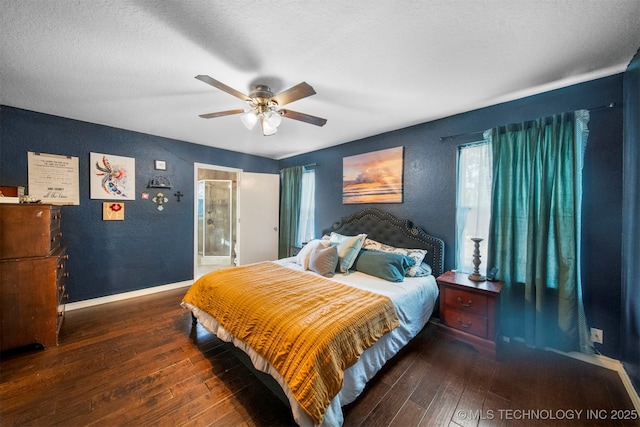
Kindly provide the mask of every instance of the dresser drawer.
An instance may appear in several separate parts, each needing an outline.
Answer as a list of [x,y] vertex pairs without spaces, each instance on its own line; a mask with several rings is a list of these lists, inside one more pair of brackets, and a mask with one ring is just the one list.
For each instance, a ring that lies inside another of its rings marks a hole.
[[447,288],[445,292],[445,302],[448,307],[466,313],[486,317],[488,312],[488,300],[487,296],[482,295],[475,293],[457,289]]
[[36,204],[0,204],[0,227],[3,231],[0,235],[0,259],[13,259],[29,257],[40,257],[49,255],[60,246],[62,234],[60,229],[61,211],[59,206]]
[[61,210],[59,206],[51,206],[50,209],[50,226],[51,230],[58,230],[60,229],[61,221]]
[[59,229],[51,230],[50,235],[50,251],[52,252],[60,246],[62,238],[62,233],[60,229],[58,228]]
[[56,328],[57,334],[59,334],[65,315],[66,302],[68,298],[68,294],[66,291],[66,282],[69,275],[68,270],[68,255],[65,247],[59,249],[59,256],[57,260],[56,271],[57,301],[57,319]]
[[57,260],[56,267],[56,277],[57,299],[58,304],[61,304],[66,298],[66,285],[67,277],[69,276],[67,264],[68,256],[62,248],[61,253]]
[[476,316],[453,310],[446,310],[444,314],[444,323],[448,326],[471,334],[483,338],[487,338],[487,318],[485,317]]
[[66,285],[63,281],[57,285],[57,297],[56,299],[58,304],[62,304],[66,298],[67,294],[66,293]]

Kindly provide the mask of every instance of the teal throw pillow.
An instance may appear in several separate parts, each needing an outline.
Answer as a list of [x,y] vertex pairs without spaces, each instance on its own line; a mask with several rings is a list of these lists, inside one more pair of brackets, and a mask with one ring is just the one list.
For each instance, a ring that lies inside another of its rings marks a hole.
[[355,261],[354,266],[356,270],[392,282],[402,282],[409,268],[415,264],[415,260],[407,256],[394,253],[362,249]]

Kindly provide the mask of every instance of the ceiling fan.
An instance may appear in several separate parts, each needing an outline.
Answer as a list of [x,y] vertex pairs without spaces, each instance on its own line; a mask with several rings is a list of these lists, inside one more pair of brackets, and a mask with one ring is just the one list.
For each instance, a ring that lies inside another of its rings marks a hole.
[[315,94],[314,88],[305,82],[300,83],[282,92],[274,94],[267,85],[259,85],[247,95],[240,92],[206,75],[196,75],[196,79],[215,87],[240,99],[248,104],[248,108],[243,108],[198,115],[203,118],[213,118],[236,114],[242,114],[241,119],[247,128],[252,129],[258,121],[265,137],[276,133],[282,117],[300,121],[318,126],[322,126],[326,123],[326,119],[286,109],[280,108],[284,105]]

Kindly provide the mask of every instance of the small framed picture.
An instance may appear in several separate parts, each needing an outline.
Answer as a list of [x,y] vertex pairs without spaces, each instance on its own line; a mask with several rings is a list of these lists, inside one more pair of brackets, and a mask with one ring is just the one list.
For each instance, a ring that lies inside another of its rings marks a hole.
[[155,160],[155,169],[158,170],[166,170],[166,161],[162,160]]

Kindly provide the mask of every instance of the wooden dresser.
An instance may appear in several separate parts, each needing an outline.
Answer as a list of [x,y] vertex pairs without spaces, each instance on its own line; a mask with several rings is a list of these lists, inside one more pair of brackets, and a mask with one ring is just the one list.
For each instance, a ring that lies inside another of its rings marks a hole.
[[0,204],[0,351],[33,344],[38,344],[44,347],[58,345],[58,336],[64,317],[64,307],[68,296],[65,289],[65,282],[68,275],[66,249],[61,244],[61,207],[43,204]]
[[490,358],[496,358],[496,337],[499,321],[499,298],[503,283],[498,281],[493,282],[487,281],[479,282],[468,280],[468,274],[447,271],[436,279],[440,289],[439,306],[441,331],[447,336],[470,344],[483,355]]

